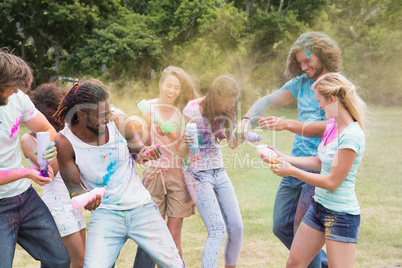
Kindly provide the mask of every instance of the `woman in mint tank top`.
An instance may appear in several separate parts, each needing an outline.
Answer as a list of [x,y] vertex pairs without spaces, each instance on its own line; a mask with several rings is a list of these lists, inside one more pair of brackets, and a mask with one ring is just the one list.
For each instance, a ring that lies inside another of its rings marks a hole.
[[[318,149],[318,157],[294,157],[285,155],[277,151],[280,157],[277,164],[270,163],[268,159],[263,160],[269,163],[272,171],[279,176],[292,176],[316,187],[313,202],[305,216],[294,238],[287,263],[287,267],[306,267],[322,247],[326,244],[329,267],[353,267],[358,233],[360,224],[360,208],[355,193],[356,174],[363,155],[365,144],[365,136],[363,132],[364,114],[366,106],[356,92],[355,86],[339,73],[329,73],[319,78],[312,86],[320,108],[324,110],[328,121],[325,133]],[[308,173],[298,168],[320,171],[320,174]]]

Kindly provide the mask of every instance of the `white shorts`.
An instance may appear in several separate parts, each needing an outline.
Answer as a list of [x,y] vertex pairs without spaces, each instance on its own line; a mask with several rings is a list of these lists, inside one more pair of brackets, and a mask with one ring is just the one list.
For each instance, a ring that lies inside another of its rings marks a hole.
[[76,232],[78,232],[86,227],[84,216],[80,209],[76,210],[72,208],[71,204],[64,204],[57,206],[48,206],[49,209],[56,223],[58,229],[62,238]]

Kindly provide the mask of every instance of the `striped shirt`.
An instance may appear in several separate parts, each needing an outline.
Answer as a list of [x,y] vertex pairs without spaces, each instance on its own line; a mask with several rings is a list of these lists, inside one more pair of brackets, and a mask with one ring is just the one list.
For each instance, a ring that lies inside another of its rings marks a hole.
[[[348,125],[339,135],[339,136],[331,141],[327,141],[332,131],[326,131],[327,136],[324,136],[318,148],[318,155],[322,163],[321,170],[321,174],[327,175],[330,174],[331,166],[336,165],[334,162],[334,157],[337,151],[341,149],[350,149],[356,152],[356,156],[353,163],[352,167],[347,176],[338,189],[334,191],[330,191],[317,187],[315,189],[315,193],[314,200],[330,210],[356,215],[360,215],[360,208],[355,193],[355,183],[357,170],[362,159],[365,147],[365,136],[360,126],[357,122],[355,122]],[[327,121],[327,130],[333,128],[335,121],[333,118]]]

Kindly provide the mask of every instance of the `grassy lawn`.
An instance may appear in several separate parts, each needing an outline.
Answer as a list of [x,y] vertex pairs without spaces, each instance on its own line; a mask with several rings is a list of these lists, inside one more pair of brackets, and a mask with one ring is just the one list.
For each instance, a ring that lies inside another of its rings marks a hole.
[[[370,120],[366,133],[366,149],[364,158],[358,173],[356,192],[361,206],[361,224],[356,256],[355,267],[393,267],[402,265],[402,216],[401,195],[402,153],[401,149],[402,139],[402,125],[400,124],[402,116],[402,106],[392,108],[374,108],[370,116]],[[238,267],[284,267],[289,252],[272,233],[272,217],[274,200],[280,178],[272,174],[262,163],[254,148],[249,144],[244,144],[238,149],[223,148],[223,153],[226,159],[226,167],[234,185],[240,206],[244,224],[244,235],[241,254]],[[203,247],[207,234],[200,216],[197,214],[185,220],[182,237],[184,254],[187,267],[201,267],[201,258]],[[263,142],[271,145],[286,153],[290,153],[293,135],[287,132],[263,132]],[[115,267],[132,267],[135,256],[136,244],[130,240],[124,245]],[[34,260],[23,250],[18,245],[13,267],[40,267],[39,263]],[[289,118],[296,118],[296,111],[292,110],[275,111],[277,116],[283,116]],[[224,248],[222,245],[219,267],[224,267],[223,253]],[[42,194],[41,188],[34,183],[35,189]],[[126,110],[123,104],[123,110],[130,112],[128,102]],[[85,216],[89,217],[89,213],[85,212]],[[140,175],[143,170],[139,168]]]

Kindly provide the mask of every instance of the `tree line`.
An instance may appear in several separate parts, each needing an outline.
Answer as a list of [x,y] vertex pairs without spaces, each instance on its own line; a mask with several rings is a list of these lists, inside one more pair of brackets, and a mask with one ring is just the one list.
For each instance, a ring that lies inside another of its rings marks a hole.
[[201,89],[206,88],[217,74],[232,74],[238,81],[242,89],[244,100],[257,98],[283,84],[288,79],[283,75],[288,51],[291,45],[301,33],[308,31],[322,31],[337,40],[343,51],[343,72],[362,88],[363,96],[369,102],[382,105],[400,105],[402,101],[400,66],[402,33],[400,29],[402,12],[402,3],[397,0],[358,0],[354,1],[340,0],[202,0],[197,1],[183,0],[67,0],[63,1],[49,0],[3,0],[0,4],[0,47],[8,47],[28,61],[34,69],[36,84],[52,81],[60,77],[75,77],[90,76],[113,82],[120,86],[134,80],[139,86],[137,90],[148,90],[154,86],[155,75],[168,65],[175,65],[195,74],[199,79]]

